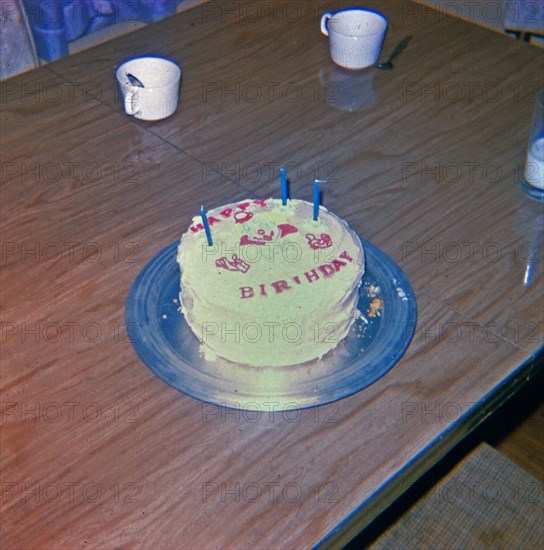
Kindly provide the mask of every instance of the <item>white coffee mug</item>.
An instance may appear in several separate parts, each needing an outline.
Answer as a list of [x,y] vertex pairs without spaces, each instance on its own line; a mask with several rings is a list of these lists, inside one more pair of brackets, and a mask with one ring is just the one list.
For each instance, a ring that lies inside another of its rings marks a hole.
[[340,66],[350,69],[362,69],[373,65],[378,61],[388,24],[386,18],[378,12],[361,8],[349,8],[333,13],[328,11],[322,15],[320,24],[322,33],[330,38],[330,49],[332,60]]
[[136,58],[123,62],[116,71],[116,75],[123,100],[125,112],[130,115],[143,120],[159,120],[174,114],[178,103],[181,78],[181,71],[178,65],[172,61],[164,58],[148,56]]

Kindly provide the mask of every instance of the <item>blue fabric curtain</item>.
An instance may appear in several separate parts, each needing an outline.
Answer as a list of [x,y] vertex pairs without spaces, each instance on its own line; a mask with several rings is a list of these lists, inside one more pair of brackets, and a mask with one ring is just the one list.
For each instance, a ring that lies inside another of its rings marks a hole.
[[24,0],[24,4],[31,27],[39,56],[44,60],[51,61],[68,54],[68,43],[100,29],[122,21],[137,21],[147,23],[153,22],[175,13],[177,5],[183,0]]

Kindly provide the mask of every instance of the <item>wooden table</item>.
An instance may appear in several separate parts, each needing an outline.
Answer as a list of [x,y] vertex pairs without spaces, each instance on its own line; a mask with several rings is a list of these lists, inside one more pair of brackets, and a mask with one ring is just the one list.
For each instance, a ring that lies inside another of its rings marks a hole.
[[[1,83],[2,175],[2,312],[1,539],[3,548],[302,548],[322,543],[337,546],[361,529],[537,371],[543,343],[543,207],[521,193],[520,178],[537,87],[544,62],[543,51],[408,2],[366,1],[388,17],[390,26],[382,54],[386,57],[405,36],[413,37],[391,71],[370,70],[347,76],[330,63],[327,40],[319,33],[319,14],[332,5],[301,1],[285,2],[211,2],[95,48]],[[136,356],[124,326],[124,305],[130,286],[147,261],[182,234],[202,202],[210,207],[245,198],[279,196],[278,167],[288,166],[292,195],[310,200],[313,177],[329,178],[324,204],[402,266],[418,295],[418,327],[407,353],[390,372],[367,389],[336,403],[298,412],[252,414],[204,404],[165,385]],[[145,53],[166,55],[183,67],[182,101],[174,117],[155,123],[139,122],[123,114],[113,70],[124,58]]]

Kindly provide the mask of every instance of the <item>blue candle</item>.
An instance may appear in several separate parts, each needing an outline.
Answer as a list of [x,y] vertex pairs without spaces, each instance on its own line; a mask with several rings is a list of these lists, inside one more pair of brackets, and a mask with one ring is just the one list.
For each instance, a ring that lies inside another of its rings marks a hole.
[[283,168],[281,168],[280,171],[281,184],[281,188],[282,204],[285,206],[287,202],[287,187],[286,170]]
[[319,204],[319,180],[315,178],[313,185],[313,220],[316,221],[318,220]]
[[207,217],[204,209],[201,205],[200,213],[207,238],[208,246],[212,246],[213,244],[212,240],[211,233]]

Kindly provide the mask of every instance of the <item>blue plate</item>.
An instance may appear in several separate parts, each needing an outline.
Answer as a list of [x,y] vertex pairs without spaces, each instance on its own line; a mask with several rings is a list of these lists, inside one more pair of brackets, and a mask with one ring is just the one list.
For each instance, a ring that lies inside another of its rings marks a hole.
[[[142,270],[133,284],[126,302],[126,326],[131,341],[138,355],[151,371],[172,387],[194,398],[217,405],[253,411],[262,411],[298,409],[326,404],[358,392],[383,376],[398,362],[410,343],[416,326],[417,306],[414,293],[405,275],[393,260],[372,243],[361,239],[365,250],[366,264],[358,305],[361,315],[354,324],[348,336],[333,350],[320,359],[293,366],[281,367],[251,367],[219,358],[215,361],[208,361],[200,354],[200,343],[179,311],[179,296],[180,274],[176,259],[178,242],[174,242],[157,254]],[[373,315],[371,304],[376,304],[378,299],[381,305],[377,315]]]

